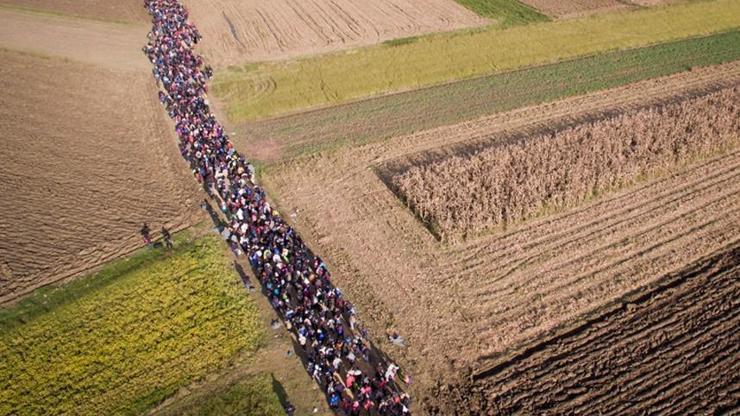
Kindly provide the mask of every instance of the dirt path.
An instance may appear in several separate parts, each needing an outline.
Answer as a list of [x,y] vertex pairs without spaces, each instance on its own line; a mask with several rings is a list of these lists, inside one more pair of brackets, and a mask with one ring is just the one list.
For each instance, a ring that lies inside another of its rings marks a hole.
[[141,52],[142,39],[146,39],[147,27],[143,24],[117,24],[35,13],[3,8],[0,7],[0,48],[9,49],[74,60],[120,71],[125,70],[148,71],[147,61]]
[[415,396],[423,400],[427,384],[485,367],[495,357],[539,337],[586,312],[715,251],[740,236],[740,152],[719,155],[666,176],[594,201],[570,211],[530,222],[520,227],[487,235],[456,245],[440,244],[376,175],[390,164],[445,156],[457,146],[482,146],[525,132],[567,125],[608,113],[624,111],[681,95],[706,91],[738,83],[740,64],[729,64],[533,107],[364,146],[313,155],[269,167],[263,179],[282,212],[294,213],[297,229],[335,270],[335,281],[357,305],[372,334],[382,334],[388,327],[398,330],[409,342],[409,348],[401,350],[378,338],[374,341],[415,375]]
[[489,22],[451,0],[282,0],[274,0],[267,2],[256,0],[193,0],[184,2],[191,11],[191,18],[205,36],[200,46],[201,53],[212,66],[223,67],[239,63],[282,59],[331,51],[349,47],[373,44],[391,39],[407,37],[425,33],[451,30],[482,25]]

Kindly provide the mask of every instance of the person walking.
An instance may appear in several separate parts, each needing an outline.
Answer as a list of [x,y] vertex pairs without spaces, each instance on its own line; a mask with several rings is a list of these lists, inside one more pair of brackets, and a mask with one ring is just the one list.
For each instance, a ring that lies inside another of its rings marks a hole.
[[173,250],[173,244],[172,237],[168,229],[163,226],[161,230],[162,237],[166,248],[169,250]]
[[152,240],[151,242],[150,229],[147,223],[145,222],[140,230],[140,233],[146,245],[151,246]]

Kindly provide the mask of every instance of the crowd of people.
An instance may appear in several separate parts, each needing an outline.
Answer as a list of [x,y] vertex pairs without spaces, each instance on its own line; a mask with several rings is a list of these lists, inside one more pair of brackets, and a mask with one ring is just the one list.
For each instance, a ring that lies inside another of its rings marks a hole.
[[207,83],[213,72],[193,50],[202,36],[189,21],[187,9],[175,0],[146,0],[145,4],[152,17],[153,27],[144,51],[154,66],[153,75],[161,89],[159,97],[176,126],[181,154],[189,162],[194,176],[218,202],[227,219],[223,235],[237,255],[246,255],[271,304],[293,335],[302,353],[308,372],[325,391],[330,408],[348,415],[374,414],[389,415],[409,415],[410,397],[400,389],[399,366],[385,361],[368,340],[367,335],[357,321],[354,307],[332,283],[330,273],[323,261],[311,252],[294,230],[267,201],[264,191],[254,182],[254,167],[238,153],[209,108]]

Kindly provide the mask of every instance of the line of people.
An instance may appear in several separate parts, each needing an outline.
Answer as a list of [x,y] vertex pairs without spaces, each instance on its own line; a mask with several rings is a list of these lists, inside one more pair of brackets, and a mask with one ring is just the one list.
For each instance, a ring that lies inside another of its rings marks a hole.
[[375,414],[399,416],[409,414],[410,397],[399,388],[398,365],[385,362],[367,339],[367,334],[357,321],[354,307],[331,282],[331,276],[324,262],[312,253],[299,236],[270,205],[263,190],[254,183],[254,167],[239,154],[210,110],[207,98],[207,83],[213,72],[193,50],[202,36],[189,21],[187,9],[175,0],[145,0],[145,6],[152,17],[153,27],[144,51],[154,66],[152,74],[161,88],[159,98],[176,125],[181,154],[189,162],[194,176],[220,203],[220,207],[229,220],[223,235],[237,255],[245,254],[269,298],[271,304],[303,350],[308,372],[325,391],[330,407],[347,415]]

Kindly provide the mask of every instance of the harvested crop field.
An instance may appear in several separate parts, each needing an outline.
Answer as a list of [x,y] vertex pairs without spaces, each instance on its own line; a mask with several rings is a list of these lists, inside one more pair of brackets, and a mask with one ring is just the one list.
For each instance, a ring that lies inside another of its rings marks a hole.
[[275,0],[268,2],[256,0],[192,0],[186,2],[191,12],[191,17],[201,32],[207,33],[200,45],[201,52],[211,65],[221,67],[240,63],[282,59],[325,52],[355,46],[374,44],[391,39],[409,37],[426,33],[452,30],[483,25],[489,22],[451,0],[316,0],[308,2],[299,0]]
[[156,98],[156,90],[148,73],[106,69],[87,64],[0,49],[0,79],[6,87],[0,102],[0,127],[5,133],[0,151],[0,211],[4,212],[0,220],[0,301],[9,301],[35,288],[76,274],[126,253],[142,245],[138,231],[143,221],[149,221],[155,231],[162,225],[179,228],[189,225],[200,218],[197,200],[200,191],[179,159],[174,137]]
[[680,271],[662,278],[647,290],[630,294],[583,324],[536,345],[509,360],[473,376],[472,380],[453,386],[441,386],[436,399],[425,406],[428,414],[509,414],[521,412],[528,414],[676,414],[721,414],[738,406],[737,386],[740,363],[737,358],[740,353],[740,297],[740,247],[735,246],[692,264]]
[[395,162],[422,162],[450,156],[459,147],[484,146],[611,116],[645,107],[711,93],[740,82],[737,65],[730,64],[720,67],[708,68],[496,115],[460,125],[446,127],[376,143],[315,154],[267,166],[262,179],[282,212],[290,213],[300,234],[319,252],[334,272],[334,279],[355,304],[374,335],[393,328],[406,338],[408,349],[399,349],[380,336],[373,341],[416,376],[411,392],[422,402],[430,396],[437,381],[454,382],[463,375],[475,373],[518,352],[523,346],[577,322],[581,316],[734,243],[740,233],[740,153],[735,149],[681,166],[666,175],[587,201],[580,206],[460,242],[439,242],[378,176]]
[[655,106],[534,137],[529,136],[478,151],[471,155],[456,155],[426,164],[415,165],[390,177],[390,184],[437,236],[450,238],[529,219],[535,216],[576,205],[609,191],[633,184],[639,179],[668,173],[693,160],[710,156],[739,146],[740,140],[740,90],[734,87],[704,96]]
[[632,9],[635,7],[625,1],[615,0],[520,0],[524,3],[536,9],[549,16],[557,18],[571,18],[590,14],[611,11]]

